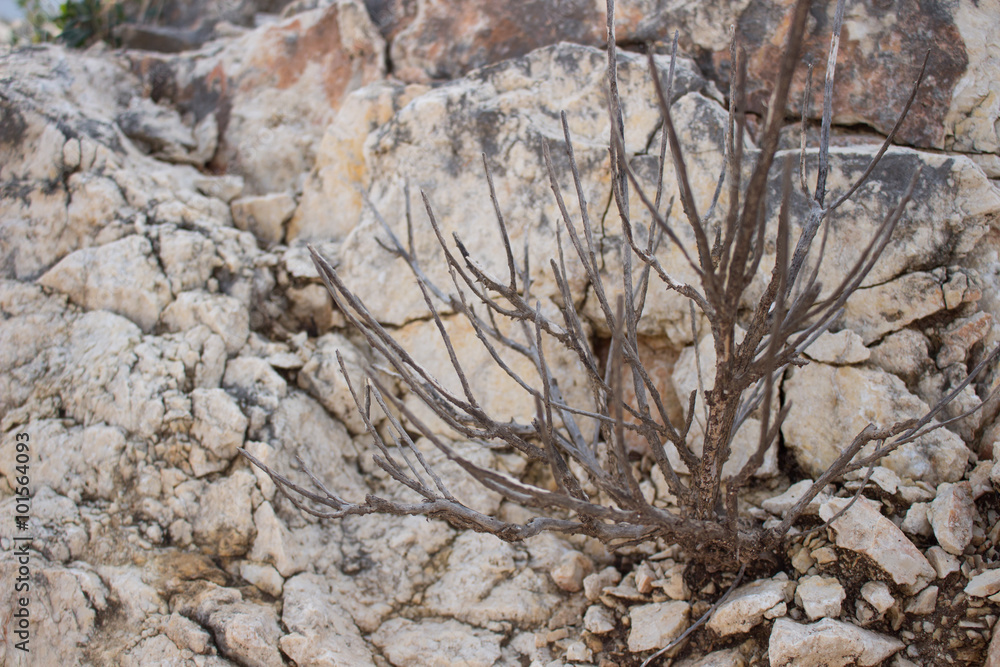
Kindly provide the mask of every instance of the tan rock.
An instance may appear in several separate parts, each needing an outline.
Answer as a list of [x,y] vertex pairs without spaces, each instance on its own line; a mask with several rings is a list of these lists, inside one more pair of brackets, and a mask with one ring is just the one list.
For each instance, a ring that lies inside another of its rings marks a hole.
[[766,612],[777,605],[785,602],[785,582],[771,579],[762,579],[739,587],[730,596],[715,612],[706,625],[715,632],[723,636],[739,633],[745,633],[763,621]]
[[[920,552],[891,521],[881,515],[877,504],[861,496],[843,515],[830,525],[836,533],[837,546],[865,554],[871,558],[904,589],[915,593],[936,577],[936,572]],[[820,509],[820,517],[826,521],[848,504],[849,498],[831,498]]]
[[851,329],[844,329],[836,333],[824,332],[803,352],[809,357],[817,361],[838,365],[852,364],[865,361],[869,358],[871,353],[864,345],[862,338]]
[[630,608],[631,627],[628,639],[628,650],[634,653],[665,647],[686,629],[691,605],[680,601],[669,602],[647,604]]
[[[834,367],[815,363],[796,370],[784,386],[785,394],[793,397],[792,406],[782,428],[787,446],[794,452],[798,461],[810,475],[817,477],[833,463],[847,444],[870,423],[884,426],[909,418],[921,418],[929,409],[918,397],[911,394],[900,379],[881,370],[850,367]],[[905,478],[924,481],[932,485],[961,479],[968,459],[968,450],[958,436],[944,429],[940,429],[914,442],[901,447],[883,459],[880,464]],[[872,444],[861,450],[863,454],[872,451]]]
[[803,625],[782,617],[776,621],[771,632],[768,651],[772,667],[846,667],[850,665],[872,666],[881,664],[884,660],[903,648],[904,644],[897,639],[859,628],[851,624],[827,618],[810,625]]
[[952,554],[961,555],[972,538],[974,520],[977,514],[968,481],[955,484],[943,484],[939,486],[937,496],[928,509],[927,516],[938,542],[944,550]]
[[866,344],[870,344],[886,334],[903,328],[914,321],[928,316],[945,308],[944,296],[939,280],[932,274],[919,272],[904,275],[887,283],[872,287],[859,289],[848,301],[845,308],[844,320],[846,325],[860,334]]
[[967,594],[974,597],[986,597],[992,595],[1000,591],[1000,569],[991,569],[983,572],[972,577],[969,583],[964,589]]
[[284,225],[291,217],[296,207],[294,199],[288,193],[273,193],[261,196],[243,197],[232,202],[231,207],[234,224],[241,230],[250,231],[265,247],[277,244],[283,240],[285,232]]
[[796,600],[811,621],[824,617],[839,618],[842,603],[846,595],[843,587],[835,577],[807,576],[799,580],[795,591]]
[[328,582],[323,576],[307,573],[292,578],[285,582],[282,613],[282,621],[289,633],[280,638],[280,649],[299,665],[347,664],[361,667],[370,667],[374,665],[371,652],[350,615],[339,603]]
[[133,235],[103,246],[79,250],[67,256],[41,277],[38,283],[67,294],[72,301],[89,310],[107,310],[129,318],[146,332],[150,332],[171,299],[169,286],[153,255],[150,241],[143,236]]
[[582,588],[583,578],[594,570],[592,561],[583,554],[577,551],[567,551],[550,573],[555,583],[561,588],[569,592],[579,592]]

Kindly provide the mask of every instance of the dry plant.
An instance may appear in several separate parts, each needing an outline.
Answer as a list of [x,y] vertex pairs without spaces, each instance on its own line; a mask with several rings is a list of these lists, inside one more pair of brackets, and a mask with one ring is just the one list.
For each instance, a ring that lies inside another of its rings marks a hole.
[[[545,531],[587,535],[613,547],[657,539],[684,546],[692,557],[712,567],[744,567],[778,546],[817,493],[848,472],[873,467],[885,455],[954,420],[934,421],[944,407],[996,357],[996,350],[921,419],[864,428],[777,525],[766,528],[740,514],[739,497],[777,439],[790,405],[777,406],[775,387],[786,367],[806,364],[801,352],[833,324],[883,252],[913,192],[918,172],[853,265],[845,268],[837,286],[824,293],[817,279],[827,240],[829,216],[864,184],[892,141],[922,81],[926,60],[897,123],[860,179],[831,202],[827,190],[833,85],[844,0],[838,1],[825,79],[816,179],[811,193],[806,183],[804,118],[797,181],[810,204],[805,220],[789,222],[794,160],[773,165],[811,1],[797,0],[788,23],[787,40],[752,164],[744,171],[746,55],[734,34],[724,168],[707,215],[698,211],[669,106],[677,39],[663,86],[650,48],[649,64],[662,118],[658,189],[652,197],[643,192],[627,160],[618,87],[613,0],[608,0],[608,96],[613,194],[622,229],[622,298],[609,299],[565,114],[561,117],[566,144],[543,148],[549,179],[562,218],[559,238],[565,237],[583,268],[612,339],[606,360],[594,350],[570,291],[562,246],[549,267],[561,292],[561,322],[547,317],[533,298],[528,260],[516,261],[487,164],[486,174],[509,270],[504,278],[492,275],[468,254],[457,234],[451,249],[424,194],[423,201],[455,287],[447,293],[426,276],[413,252],[413,226],[407,208],[408,242],[405,246],[375,211],[388,239],[382,245],[406,263],[414,275],[462,388],[452,392],[404,349],[314,249],[311,256],[336,305],[386,362],[389,372],[461,438],[490,448],[505,447],[547,467],[555,483],[547,489],[471,463],[431,429],[373,372],[363,387],[352,386],[342,360],[341,369],[378,452],[373,459],[392,479],[422,496],[420,502],[402,502],[369,495],[360,503],[344,499],[307,471],[316,489],[303,488],[242,452],[269,475],[296,506],[320,518],[378,513],[437,517],[455,526],[518,541]],[[698,391],[691,392],[683,424],[669,418],[666,403],[639,356],[637,325],[654,280],[685,297],[710,328],[717,360],[711,389],[701,391],[707,416],[700,455],[689,444]],[[497,419],[482,408],[440,316],[449,311],[465,317],[496,364],[535,400],[535,414],[530,423]],[[455,498],[413,441],[422,435],[482,485],[512,502],[538,510],[536,518],[520,524],[475,511]],[[549,338],[573,353],[585,371],[592,400],[586,405],[568,404],[542,348]],[[642,438],[676,501],[676,508],[656,507],[645,498],[625,444],[629,432]],[[734,476],[722,476],[734,436],[752,413],[760,418],[757,450]],[[565,150],[579,204],[580,220],[570,216],[548,151]],[[678,282],[656,256],[659,243],[675,243],[697,276],[697,285]],[[770,242],[776,249],[773,270],[751,313],[738,316]],[[673,220],[661,194],[668,151],[675,172],[683,218]],[[781,171],[777,230],[769,242],[766,211],[772,165]],[[633,188],[654,223],[647,239],[638,239],[628,201]],[[502,347],[528,358],[541,381],[535,387],[515,372],[500,353]],[[677,229],[689,224],[696,244],[686,248]],[[372,414],[373,400],[389,421],[381,432]],[[666,448],[673,448],[688,471],[683,475],[672,464]],[[728,210],[714,214],[723,187],[728,188]],[[508,319],[522,335],[513,338],[499,320]],[[635,401],[623,399],[624,382],[631,381]],[[807,81],[802,108],[808,108],[811,86]]]

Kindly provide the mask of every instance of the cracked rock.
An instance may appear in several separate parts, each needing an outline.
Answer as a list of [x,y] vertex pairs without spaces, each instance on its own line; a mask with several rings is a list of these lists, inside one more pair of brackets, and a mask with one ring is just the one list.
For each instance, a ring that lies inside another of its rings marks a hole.
[[826,618],[811,625],[803,625],[782,617],[775,622],[769,640],[768,653],[772,667],[846,667],[854,665],[869,666],[879,665],[886,659],[903,648],[904,644],[899,640],[860,628],[848,623]]

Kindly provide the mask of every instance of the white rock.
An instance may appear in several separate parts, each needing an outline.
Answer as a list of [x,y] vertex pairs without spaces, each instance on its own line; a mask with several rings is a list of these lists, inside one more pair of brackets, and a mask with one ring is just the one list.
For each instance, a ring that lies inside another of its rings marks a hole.
[[158,234],[158,255],[171,289],[175,295],[188,290],[205,289],[214,270],[221,262],[216,254],[215,245],[211,239],[200,233],[183,229],[167,228]]
[[237,449],[243,446],[248,421],[235,401],[223,389],[195,389],[191,395],[192,409],[194,420],[190,433],[218,458],[228,461],[237,455]]
[[[300,371],[298,377],[298,385],[323,404],[329,411],[346,425],[351,433],[356,434],[366,433],[366,429],[350,390],[342,374],[337,357],[338,352],[342,357],[352,385],[359,398],[363,397],[364,384],[366,380],[364,369],[365,360],[360,351],[342,335],[335,333],[328,333],[315,340],[315,348]],[[372,419],[378,423],[382,414],[377,409],[372,411]]]
[[986,597],[994,594],[1000,591],[1000,569],[990,569],[972,577],[970,581],[966,586],[964,590],[968,595],[975,597]]
[[227,174],[218,176],[207,176],[196,179],[194,183],[196,188],[203,194],[207,196],[216,198],[228,203],[240,195],[244,188],[244,179],[238,175],[232,174]]
[[249,401],[261,407],[270,412],[276,409],[281,399],[285,397],[288,392],[287,382],[264,360],[254,357],[239,357],[229,361],[226,365],[225,375],[222,381],[224,387],[232,391],[237,398]]
[[737,647],[713,652],[703,657],[697,658],[689,658],[676,663],[676,667],[745,667],[747,663],[745,659]]
[[614,617],[608,609],[602,605],[592,605],[587,610],[584,616],[584,626],[587,631],[596,635],[605,634],[611,632],[617,627],[617,623]]
[[[795,483],[783,493],[763,501],[761,505],[763,509],[777,516],[784,517],[793,506],[797,504],[813,485],[813,481],[806,479]],[[829,494],[821,492],[804,508],[804,513],[815,515],[819,510],[820,505],[829,498]]]
[[785,594],[786,582],[769,579],[763,579],[739,587],[730,596],[715,612],[707,622],[707,626],[719,635],[726,636],[733,634],[747,632],[762,621],[766,612],[777,605],[785,602]]
[[768,653],[772,667],[846,667],[850,665],[875,666],[904,647],[900,640],[859,628],[851,624],[827,618],[811,625],[802,625],[783,617],[775,622],[770,635]]
[[655,603],[632,607],[629,611],[631,626],[627,643],[629,651],[634,653],[665,647],[687,628],[690,604],[680,601],[671,602]]
[[448,560],[448,566],[442,577],[425,592],[424,601],[426,608],[439,615],[450,616],[467,623],[478,625],[501,620],[525,624],[542,623],[550,617],[551,611],[560,599],[548,577],[515,563],[515,548],[493,536],[474,533],[463,533],[457,537]]
[[[881,515],[879,505],[862,496],[841,516],[831,526],[836,533],[836,545],[870,556],[900,586],[914,594],[937,576],[935,571],[920,552],[891,521]],[[847,498],[831,498],[820,509],[820,517],[827,521],[850,502]]]
[[254,561],[270,563],[274,566],[283,578],[288,578],[304,570],[308,564],[304,550],[295,541],[283,523],[278,519],[270,502],[261,502],[254,514],[254,524],[257,532],[249,558]]
[[869,603],[879,614],[885,613],[895,602],[887,584],[880,581],[874,581],[864,584],[861,589],[861,594],[865,601]]
[[189,619],[176,613],[172,613],[169,618],[164,628],[165,635],[180,649],[186,649],[198,654],[205,654],[210,651],[211,637],[201,626]]
[[199,501],[198,510],[193,522],[194,536],[195,541],[204,551],[225,556],[238,556],[246,553],[250,547],[256,531],[253,519],[250,494],[255,485],[255,477],[247,470],[238,470],[230,475],[208,485]]
[[953,572],[959,571],[960,567],[959,559],[955,556],[947,552],[939,546],[933,546],[928,549],[926,553],[926,557],[936,571],[939,578],[944,578]]
[[243,602],[222,607],[210,615],[206,624],[212,628],[216,643],[223,654],[238,663],[262,667],[282,667],[284,662],[277,647],[281,632],[273,611],[262,606]]
[[262,591],[276,598],[281,598],[284,581],[279,572],[272,565],[245,561],[240,564],[239,572],[242,578]]
[[574,550],[566,552],[550,573],[554,582],[562,589],[569,592],[579,592],[582,588],[583,578],[592,572],[594,568],[593,563],[586,555]]
[[966,482],[955,484],[943,484],[939,486],[936,498],[930,505],[928,512],[928,518],[938,542],[945,551],[957,555],[961,555],[971,541],[976,511],[972,497],[970,484]]
[[903,531],[907,533],[924,537],[928,537],[933,534],[933,529],[927,515],[931,504],[927,503],[914,503],[909,508],[900,527]]
[[146,237],[134,235],[99,247],[81,249],[68,255],[41,277],[38,283],[67,294],[72,301],[89,310],[107,310],[127,317],[147,332],[151,331],[171,298],[169,285],[152,254],[152,246]]
[[[28,425],[25,430],[31,435],[33,442],[31,477],[33,485],[46,486],[77,501],[83,498],[97,498],[112,500],[116,495],[121,473],[125,470],[123,455],[128,449],[126,439],[120,429],[101,424],[66,427],[61,420],[39,420]],[[0,473],[10,480],[17,478],[16,441],[16,430],[0,435]]]
[[[784,385],[785,394],[796,397],[782,428],[787,445],[793,450],[798,461],[810,476],[818,477],[836,460],[845,444],[849,442],[870,423],[888,425],[904,419],[922,417],[928,410],[926,404],[908,391],[903,382],[895,376],[880,370],[854,367],[836,367],[815,363],[797,369]],[[880,464],[904,478],[924,481],[932,485],[962,479],[968,459],[968,449],[959,437],[946,429],[940,429],[890,453]],[[871,444],[862,449],[862,455],[873,450]]]
[[926,317],[945,308],[945,303],[940,281],[930,273],[917,272],[904,275],[883,284],[858,290],[849,298],[845,307],[844,322],[846,326],[860,334],[865,344],[870,344],[888,333],[900,330],[915,320]]
[[915,378],[926,368],[930,366],[931,362],[929,355],[929,340],[924,334],[913,329],[904,329],[888,335],[878,344],[871,348],[871,359],[873,363],[886,371],[906,379]]
[[616,568],[609,566],[603,570],[586,576],[583,580],[583,585],[586,598],[592,602],[597,600],[600,596],[604,588],[617,584],[622,578],[621,574]]
[[799,579],[795,594],[796,601],[803,609],[810,621],[825,617],[839,617],[842,603],[846,596],[844,589],[836,577],[826,577],[815,575]]
[[501,636],[483,629],[474,628],[454,620],[438,621],[427,620],[416,622],[401,618],[396,618],[384,623],[372,637],[373,643],[381,648],[390,662],[399,667],[411,665],[425,665],[439,667],[489,667],[497,663],[501,655]]
[[167,330],[177,332],[188,330],[198,324],[203,324],[221,337],[229,354],[233,354],[240,350],[246,342],[249,334],[249,313],[238,300],[229,296],[198,291],[188,291],[178,295],[177,299],[164,310],[162,320]]
[[937,586],[928,586],[915,597],[906,605],[905,612],[917,615],[925,615],[933,613],[935,609],[939,590]]
[[289,633],[280,638],[280,649],[300,666],[320,667],[334,665],[372,667],[374,663],[370,651],[350,615],[340,606],[325,577],[313,574],[301,574],[285,582],[283,601],[282,620]]
[[807,356],[817,361],[837,365],[841,365],[859,363],[868,359],[871,353],[864,345],[862,338],[851,329],[844,329],[836,333],[823,332],[804,352]]
[[233,201],[231,205],[233,221],[237,228],[250,232],[265,246],[270,246],[281,242],[284,236],[284,225],[291,217],[296,207],[294,199],[288,193],[274,193],[266,195],[246,197]]

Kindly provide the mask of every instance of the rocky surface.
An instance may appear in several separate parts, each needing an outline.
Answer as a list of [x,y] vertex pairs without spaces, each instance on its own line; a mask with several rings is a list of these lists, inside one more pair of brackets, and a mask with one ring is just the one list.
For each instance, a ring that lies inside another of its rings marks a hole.
[[[179,5],[165,5],[166,32],[135,31],[125,44],[174,45],[159,52],[38,46],[0,53],[0,579],[17,580],[18,434],[30,435],[32,649],[39,664],[319,665],[636,665],[700,618],[734,581],[734,574],[704,572],[680,546],[649,542],[612,552],[588,540],[546,534],[516,545],[421,518],[371,516],[324,522],[297,510],[268,477],[239,457],[239,447],[306,487],[308,467],[330,489],[354,501],[370,493],[413,499],[370,461],[371,442],[337,360],[358,390],[374,357],[328,300],[304,245],[316,244],[385,324],[445,383],[454,382],[449,356],[405,267],[379,244],[387,238],[376,211],[399,238],[406,238],[407,190],[420,266],[443,285],[449,280],[419,197],[425,191],[447,237],[454,231],[490,272],[507,271],[483,170],[484,153],[515,248],[527,250],[541,307],[555,310],[562,297],[547,264],[560,248],[540,146],[549,141],[563,189],[569,188],[559,112],[566,112],[605,274],[616,274],[622,233],[609,207],[603,3],[529,1],[518,9],[479,0],[336,0],[332,2],[224,3],[203,10],[204,26]],[[899,108],[927,44],[934,44],[925,95],[872,178],[830,221],[827,255],[817,274],[826,290],[855,261],[918,167],[923,173],[886,253],[830,331],[804,350],[809,363],[782,378],[775,400],[792,403],[779,446],[770,451],[745,500],[746,520],[774,525],[864,425],[918,416],[955,388],[1000,336],[1000,138],[997,134],[1000,13],[996,0],[962,1],[924,13],[849,3],[841,44],[830,187],[843,192],[864,170]],[[1000,431],[993,404],[973,419],[936,431],[824,489],[778,555],[753,565],[728,599],[673,652],[678,665],[998,665]],[[671,102],[698,205],[710,200],[720,167],[730,24],[736,24],[748,53],[752,109],[763,109],[786,4],[764,0],[706,3],[621,0],[617,17],[626,148],[639,181],[654,185],[660,126],[646,62],[631,46],[653,40],[657,54],[678,28],[681,48]],[[714,349],[677,294],[657,289],[648,295],[640,351],[673,418],[684,419],[691,390],[711,385]],[[505,416],[532,414],[534,402],[498,372],[468,326],[446,312],[443,321],[490,411]],[[476,484],[425,439],[416,445],[457,496],[482,511],[525,521],[531,514]],[[609,339],[579,266],[570,266],[570,288],[597,346]],[[463,456],[515,476],[536,474],[516,456],[456,440]],[[570,358],[545,351],[570,402],[590,391]],[[662,474],[645,472],[643,443],[631,442],[646,495],[657,507],[673,507]],[[995,368],[936,417],[942,422],[973,406],[997,381]],[[752,414],[734,439],[730,475],[755,448],[760,423]],[[818,11],[811,22],[805,59],[822,63],[831,18]],[[663,244],[657,255],[682,281],[695,279],[674,246]],[[0,662],[19,665],[11,617],[5,617]],[[774,248],[768,245],[748,297],[758,296]],[[701,400],[695,404],[692,445],[701,439]],[[677,195],[668,172],[664,199]],[[250,28],[253,11],[272,13]],[[793,212],[808,205],[796,192]]]

